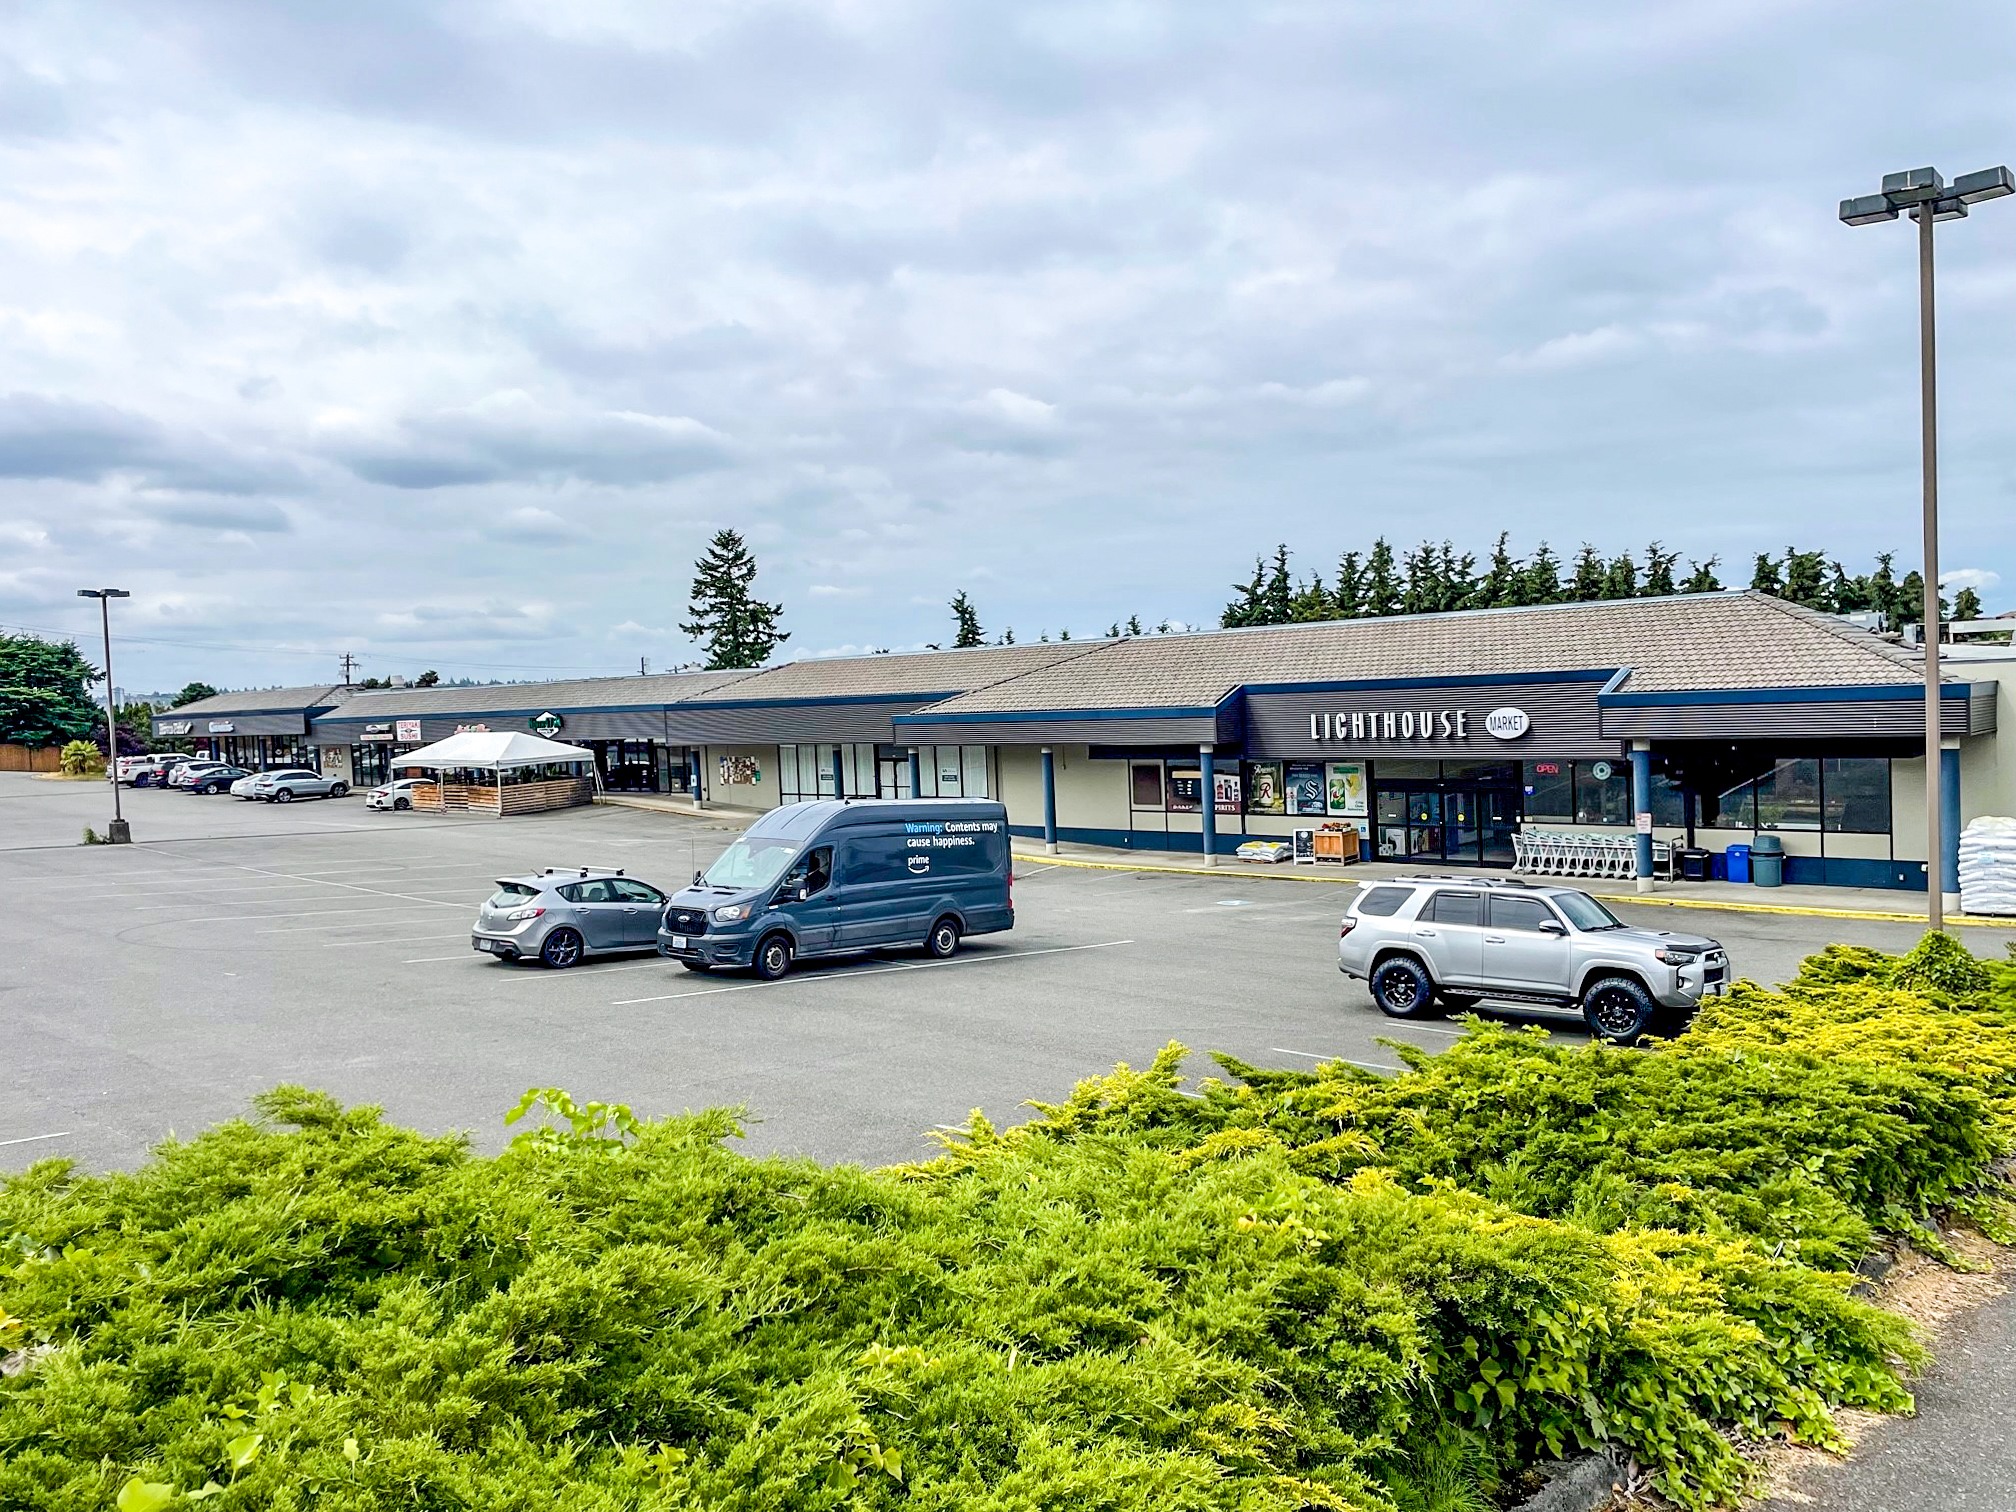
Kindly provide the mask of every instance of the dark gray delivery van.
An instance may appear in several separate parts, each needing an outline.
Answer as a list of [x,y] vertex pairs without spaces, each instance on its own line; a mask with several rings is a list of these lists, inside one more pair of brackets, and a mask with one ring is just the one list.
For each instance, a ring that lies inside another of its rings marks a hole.
[[788,972],[794,959],[838,955],[885,947],[921,946],[940,958],[954,954],[962,937],[1013,928],[1008,819],[1003,804],[986,800],[820,800],[781,807],[765,814],[667,906],[658,937],[659,952],[692,970],[752,966],[760,977],[774,980]]

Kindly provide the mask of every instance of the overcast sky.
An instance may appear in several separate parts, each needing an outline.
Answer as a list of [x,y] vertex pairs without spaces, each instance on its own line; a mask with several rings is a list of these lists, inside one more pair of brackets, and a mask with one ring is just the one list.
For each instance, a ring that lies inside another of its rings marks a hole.
[[[332,681],[346,649],[371,673],[531,677],[678,665],[693,557],[724,524],[749,537],[799,655],[949,639],[949,596],[969,590],[989,633],[1095,632],[1117,617],[1213,623],[1241,563],[1285,540],[1306,570],[1378,535],[1638,549],[1651,538],[1747,574],[1750,553],[1798,543],[1862,565],[1884,547],[1917,561],[1915,274],[1909,223],[1844,229],[1836,201],[1920,163],[1953,175],[2016,157],[2016,11],[1986,1],[1905,8],[1875,0],[1360,4],[816,3],[168,0],[28,2],[0,15],[0,624],[97,633],[80,585],[129,587],[119,682],[130,689]],[[1990,610],[2016,607],[2016,199],[1940,228],[1945,562],[1981,581]]]

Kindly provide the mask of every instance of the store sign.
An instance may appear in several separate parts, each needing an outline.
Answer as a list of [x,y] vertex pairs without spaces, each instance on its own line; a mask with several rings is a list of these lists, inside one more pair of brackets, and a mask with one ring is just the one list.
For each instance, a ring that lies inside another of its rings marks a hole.
[[487,724],[476,723],[472,724],[458,724],[455,729],[455,734],[474,733],[489,733],[489,728]]
[[533,717],[527,723],[532,732],[549,739],[559,734],[564,726],[564,719],[555,712],[547,711]]
[[209,734],[235,734],[235,723],[229,720],[217,721],[208,721],[207,730]]
[[396,736],[400,742],[418,742],[422,740],[422,722],[418,719],[403,719],[395,722]]
[[[1470,710],[1431,708],[1309,714],[1309,732],[1311,741],[1368,742],[1470,740]],[[1530,717],[1520,708],[1499,708],[1485,717],[1485,730],[1497,738],[1507,740],[1522,737],[1531,727]]]
[[1485,725],[1487,733],[1501,740],[1517,739],[1529,731],[1531,723],[1530,718],[1524,710],[1512,707],[1503,707],[1492,711],[1486,716]]
[[193,726],[191,720],[161,722],[157,727],[161,734],[167,736],[185,736],[191,734]]
[[366,723],[360,730],[360,740],[365,743],[389,742],[392,738],[393,726],[390,722]]

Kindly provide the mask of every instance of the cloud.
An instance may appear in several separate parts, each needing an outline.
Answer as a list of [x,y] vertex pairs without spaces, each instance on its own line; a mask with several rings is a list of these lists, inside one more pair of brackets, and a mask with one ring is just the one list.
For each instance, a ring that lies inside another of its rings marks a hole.
[[261,500],[198,500],[155,503],[146,510],[149,515],[178,524],[207,529],[265,534],[284,533],[293,530],[293,523],[288,514],[272,503]]
[[1962,568],[1943,571],[1938,575],[1941,588],[1957,591],[1971,587],[1978,593],[1988,592],[1998,586],[2001,581],[2000,574],[1990,570],[1975,568]]
[[557,544],[570,543],[585,539],[587,532],[576,522],[565,519],[551,511],[537,506],[526,505],[509,511],[496,523],[486,528],[500,538],[531,544]]
[[147,416],[108,403],[17,392],[0,397],[0,476],[27,479],[61,479],[88,484],[124,479],[143,489],[225,494],[246,494],[293,486],[300,480],[298,470],[286,463],[261,458],[198,432],[174,431]]
[[326,452],[366,480],[403,489],[427,489],[518,481],[549,483],[568,480],[624,486],[663,482],[725,466],[731,458],[727,438],[695,419],[621,411],[560,410],[543,406],[523,391],[504,391],[469,406],[410,415],[380,425],[330,424],[323,429]]
[[846,586],[817,583],[809,586],[807,590],[808,594],[814,597],[857,597],[866,595],[869,591],[865,586]]

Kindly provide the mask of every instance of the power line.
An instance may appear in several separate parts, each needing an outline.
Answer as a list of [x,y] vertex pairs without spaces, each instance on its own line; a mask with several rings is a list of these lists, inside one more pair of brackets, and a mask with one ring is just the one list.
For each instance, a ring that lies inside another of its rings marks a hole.
[[[233,642],[210,642],[115,634],[113,640],[118,644],[164,646],[188,649],[258,652],[264,656],[322,660],[345,654],[309,649],[291,650],[265,643]],[[413,659],[425,659],[442,666],[498,671],[546,671],[598,673],[615,676],[606,663],[584,664],[548,664],[494,663],[428,656],[422,657],[416,654]],[[8,622],[12,628],[33,634],[75,639],[77,632],[59,628]]]

